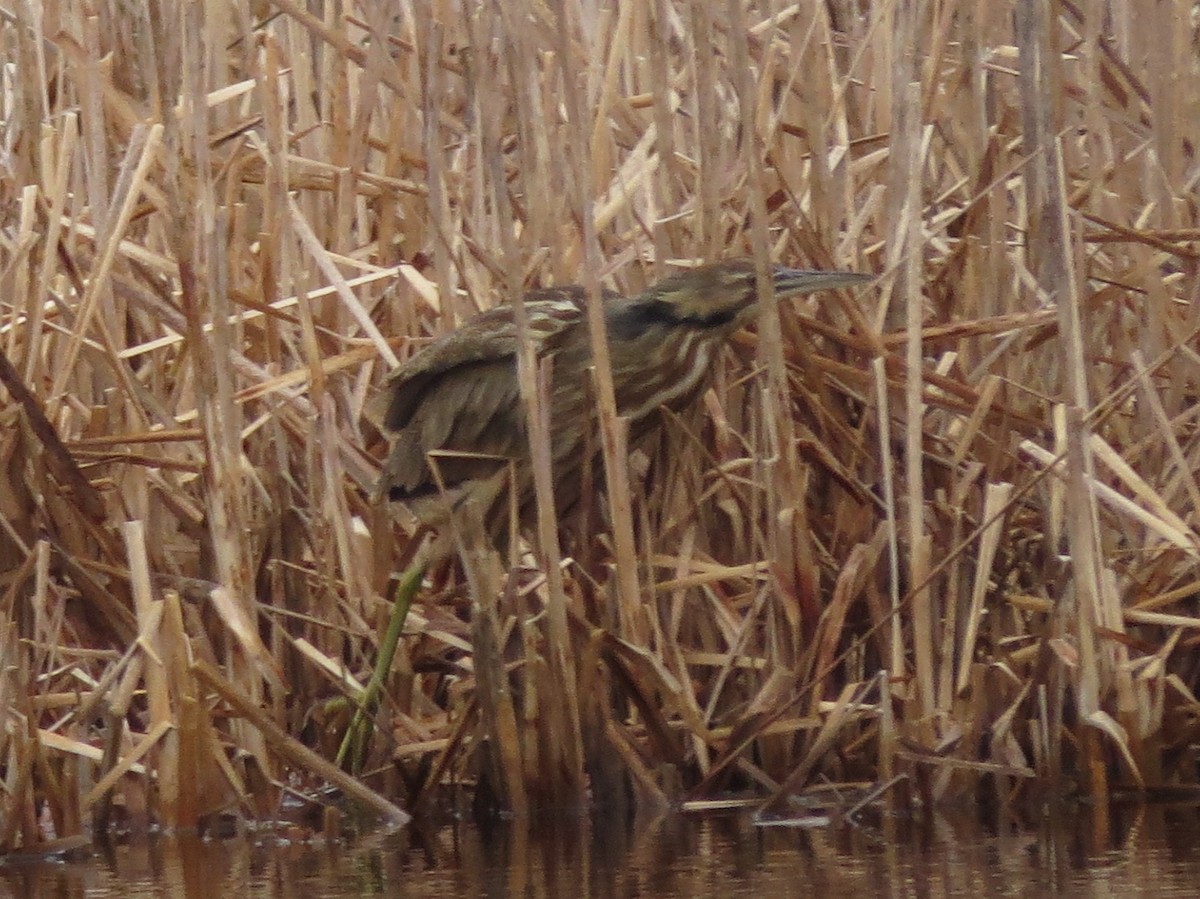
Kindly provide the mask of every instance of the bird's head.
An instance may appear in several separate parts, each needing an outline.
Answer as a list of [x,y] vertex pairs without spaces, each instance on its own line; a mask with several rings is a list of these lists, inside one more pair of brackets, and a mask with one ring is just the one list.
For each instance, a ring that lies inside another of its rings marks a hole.
[[[754,263],[750,260],[740,259],[708,264],[678,272],[656,283],[635,298],[626,311],[624,325],[633,330],[642,330],[657,325],[676,327],[681,326],[727,331],[748,322],[758,297]],[[770,271],[776,296],[780,298],[848,286],[871,280],[873,276],[849,272],[798,270],[775,264]]]

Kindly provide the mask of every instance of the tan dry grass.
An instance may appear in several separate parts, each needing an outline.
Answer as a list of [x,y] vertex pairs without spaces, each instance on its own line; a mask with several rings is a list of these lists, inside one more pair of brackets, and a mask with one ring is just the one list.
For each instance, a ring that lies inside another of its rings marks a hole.
[[[422,804],[479,779],[509,807],[633,796],[659,803],[746,789],[778,809],[816,780],[884,783],[905,774],[927,802],[988,786],[1008,797],[1042,782],[1106,798],[1115,788],[1194,784],[1197,515],[1197,205],[1200,87],[1192,3],[1090,7],[1036,1],[982,4],[614,2],[549,8],[538,2],[361,4],[64,2],[14,7],[0,37],[3,162],[0,243],[0,712],[0,849],[32,846],[123,815],[186,826],[226,809],[270,815],[282,784],[326,783],[340,720],[328,704],[372,663],[388,574],[406,553],[407,529],[365,501],[376,464],[357,413],[383,371],[429,336],[529,285],[579,281],[636,290],[680,260],[736,255],[880,272],[879,289],[774,310],[728,354],[702,420],[682,421],[594,499],[560,548],[556,523],[542,515],[531,570],[505,576],[484,553],[440,572],[411,615],[376,744],[378,808]],[[601,370],[602,446],[611,465],[627,455]],[[536,421],[538,370],[523,371]]]

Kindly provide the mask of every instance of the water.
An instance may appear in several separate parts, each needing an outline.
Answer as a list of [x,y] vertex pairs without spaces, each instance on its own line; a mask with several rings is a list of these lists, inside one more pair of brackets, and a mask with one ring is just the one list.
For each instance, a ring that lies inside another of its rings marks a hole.
[[926,822],[876,822],[876,827],[835,826],[805,830],[755,827],[747,815],[700,819],[678,815],[621,825],[568,817],[533,826],[510,823],[467,824],[367,835],[341,847],[249,839],[207,841],[191,838],[146,840],[101,851],[81,861],[0,864],[0,896],[27,897],[296,897],[326,899],[366,896],[457,897],[537,897],[579,899],[618,897],[883,897],[1124,896],[1193,897],[1200,894],[1200,805],[1123,806],[1105,811],[1075,805],[1050,818],[1028,818],[1003,810],[984,821],[979,812],[937,816]]

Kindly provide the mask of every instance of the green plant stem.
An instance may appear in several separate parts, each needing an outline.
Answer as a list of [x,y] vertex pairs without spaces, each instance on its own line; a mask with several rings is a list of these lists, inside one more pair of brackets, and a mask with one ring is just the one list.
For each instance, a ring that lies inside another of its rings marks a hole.
[[391,667],[402,631],[413,599],[422,582],[426,567],[424,560],[416,560],[404,571],[393,593],[393,610],[380,647],[378,659],[367,684],[359,698],[354,716],[344,736],[336,758],[337,765],[343,768],[348,757],[352,774],[361,770],[372,729],[372,718],[382,692],[385,679]]

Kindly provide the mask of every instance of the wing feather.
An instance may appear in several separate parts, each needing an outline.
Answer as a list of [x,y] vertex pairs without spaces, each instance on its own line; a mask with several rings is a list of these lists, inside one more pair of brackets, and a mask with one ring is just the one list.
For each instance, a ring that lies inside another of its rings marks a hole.
[[[503,306],[484,312],[412,356],[389,376],[382,388],[364,407],[364,417],[393,442],[380,477],[379,491],[396,500],[412,499],[438,491],[428,455],[435,453],[438,472],[447,487],[492,475],[510,459],[520,459],[528,452],[517,372],[517,334],[511,307]],[[578,319],[578,303],[583,291],[552,289],[527,294],[531,333],[538,357],[556,354],[565,330]]]
[[475,365],[515,359],[517,348],[516,330],[509,307],[498,307],[473,318],[447,337],[441,338],[413,355],[390,374],[379,392],[366,403],[362,414],[383,434],[393,436],[408,425],[432,387],[441,383],[444,376],[458,369],[469,369]]

